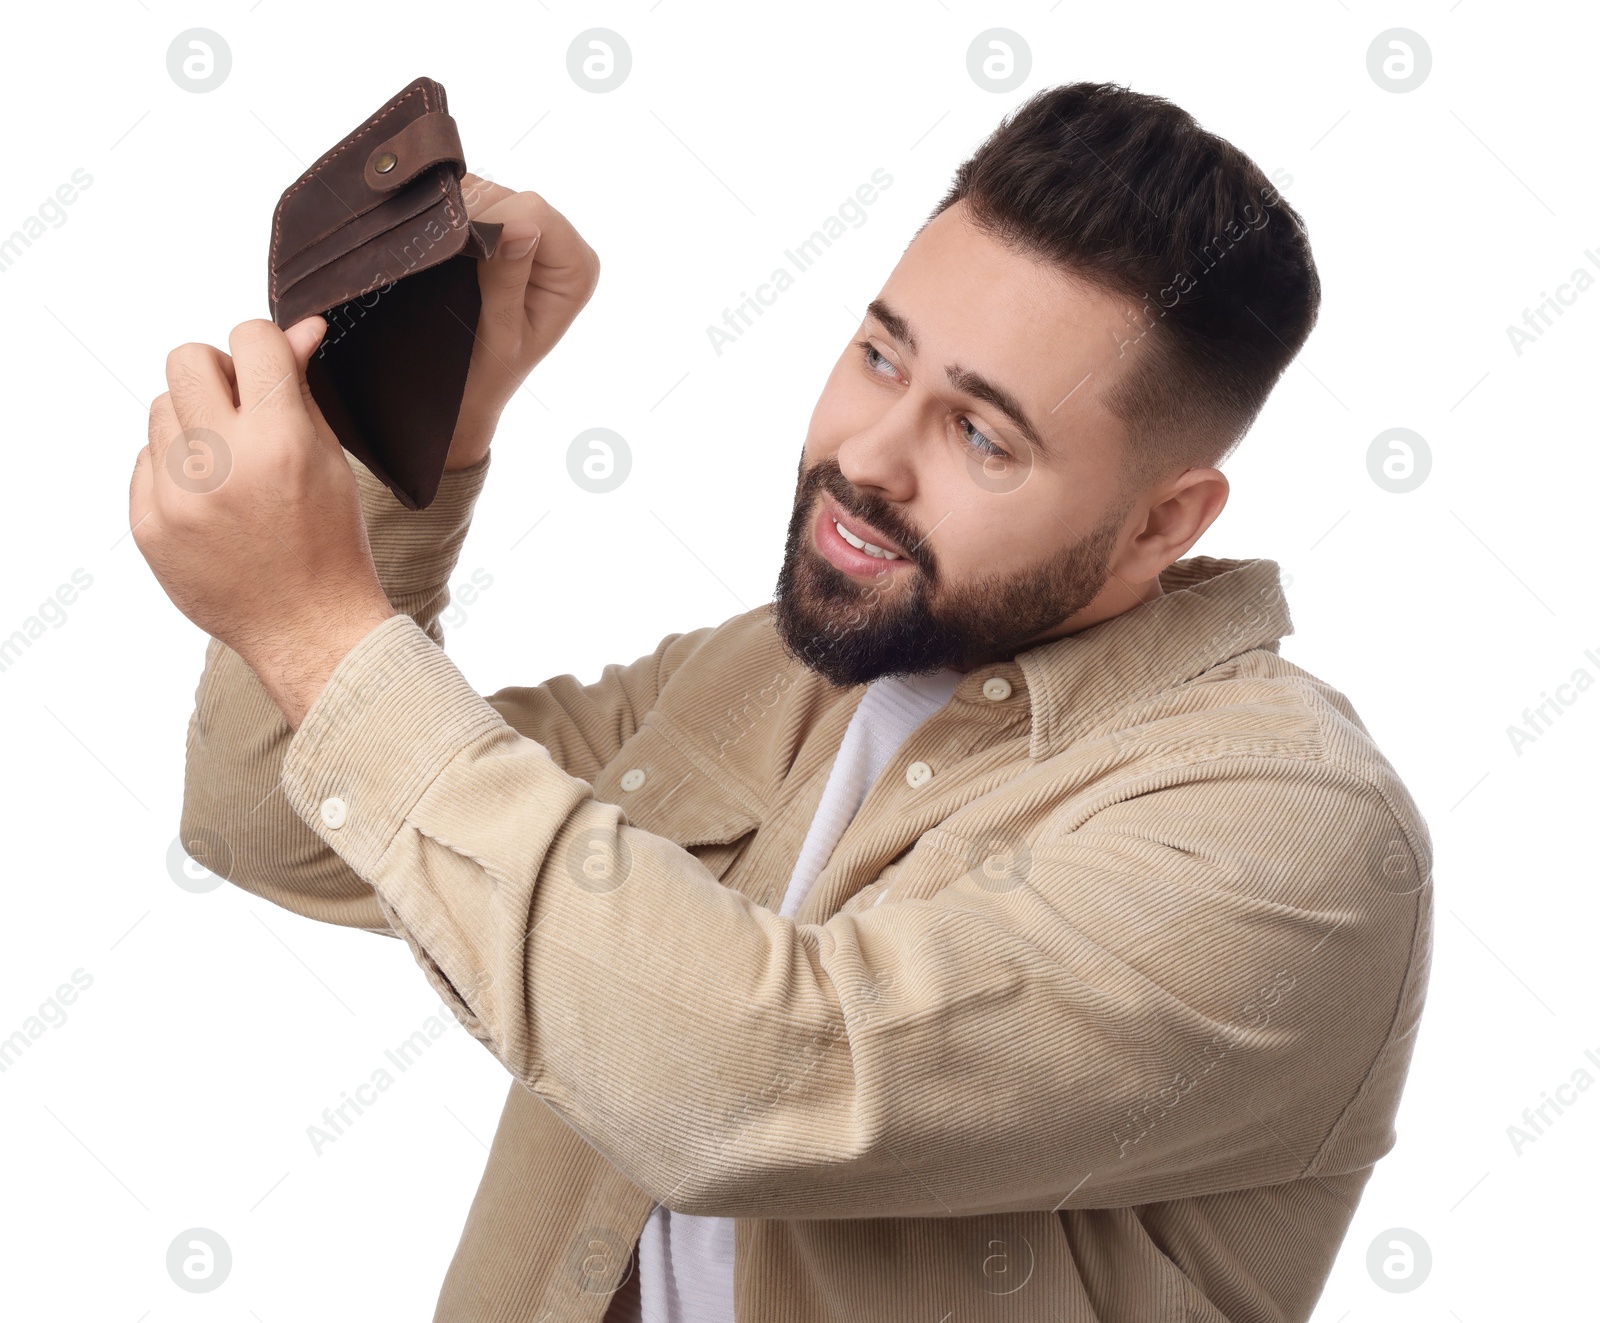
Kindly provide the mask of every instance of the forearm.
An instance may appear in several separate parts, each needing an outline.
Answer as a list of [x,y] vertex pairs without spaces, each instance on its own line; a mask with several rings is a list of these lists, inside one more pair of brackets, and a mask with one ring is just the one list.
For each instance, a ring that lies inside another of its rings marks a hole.
[[412,617],[435,642],[443,642],[438,619],[448,601],[448,583],[469,530],[473,511],[491,465],[486,440],[481,453],[470,463],[448,464],[433,502],[422,511],[411,511],[400,504],[387,487],[351,456],[350,461],[360,493],[362,513],[378,579],[395,609]]
[[[294,912],[341,925],[388,932],[390,924],[367,883],[321,843],[293,811],[278,788],[283,758],[294,729],[281,708],[286,699],[280,685],[264,686],[261,676],[237,652],[212,638],[208,645],[189,723],[180,834],[189,852],[219,875]],[[409,615],[437,644],[443,641],[437,618],[449,599],[447,584],[470,523],[471,511],[486,476],[487,464],[444,478],[434,502],[424,511],[408,511],[357,461],[351,458],[378,577],[395,611]],[[329,649],[342,655],[356,637],[325,638],[285,661],[286,674],[330,671]],[[359,630],[359,622],[345,621],[340,625]]]

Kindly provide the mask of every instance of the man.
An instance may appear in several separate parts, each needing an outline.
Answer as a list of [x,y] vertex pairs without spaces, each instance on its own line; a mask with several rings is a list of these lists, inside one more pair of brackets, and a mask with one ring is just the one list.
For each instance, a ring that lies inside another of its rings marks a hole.
[[[995,130],[906,249],[824,386],[807,432],[775,603],[668,639],[633,664],[478,696],[441,650],[438,622],[503,405],[589,299],[599,264],[565,219],[535,195],[487,187],[474,216],[506,224],[500,254],[479,266],[485,302],[467,395],[436,502],[411,512],[341,449],[310,400],[302,372],[322,324],[237,326],[227,355],[199,344],[173,351],[129,500],[136,541],[179,609],[212,635],[189,732],[183,836],[234,882],[301,914],[403,938],[432,986],[516,1078],[435,1319],[730,1320],[1305,1320],[1376,1162],[1387,1150],[1425,991],[1431,931],[1430,838],[1411,798],[1341,693],[1278,655],[1290,625],[1274,561],[1184,557],[1226,504],[1223,462],[1314,325],[1320,287],[1300,219],[1251,161],[1168,102],[1105,84],[1044,91]],[[201,495],[164,479],[165,447],[184,427],[212,428],[233,454],[229,481]]]

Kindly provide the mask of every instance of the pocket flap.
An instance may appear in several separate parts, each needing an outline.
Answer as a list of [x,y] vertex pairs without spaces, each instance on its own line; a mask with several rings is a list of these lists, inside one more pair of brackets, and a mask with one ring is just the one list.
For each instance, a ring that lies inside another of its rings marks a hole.
[[703,767],[663,731],[652,713],[593,781],[596,798],[622,807],[630,824],[671,840],[683,847],[732,843],[759,826],[758,806],[738,786],[714,767]]
[[280,251],[276,256],[275,279],[280,294],[285,294],[301,279],[447,200],[448,195],[440,181],[423,176],[398,193],[388,195],[363,214],[354,216],[330,234],[292,254]]

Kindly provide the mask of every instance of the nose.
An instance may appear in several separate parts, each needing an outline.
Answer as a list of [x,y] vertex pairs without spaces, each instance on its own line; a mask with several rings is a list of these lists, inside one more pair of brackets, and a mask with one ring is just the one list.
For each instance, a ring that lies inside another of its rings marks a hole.
[[917,411],[911,395],[907,393],[888,403],[886,407],[847,438],[837,451],[837,462],[844,477],[858,489],[870,491],[882,499],[901,505],[909,503],[916,495]]

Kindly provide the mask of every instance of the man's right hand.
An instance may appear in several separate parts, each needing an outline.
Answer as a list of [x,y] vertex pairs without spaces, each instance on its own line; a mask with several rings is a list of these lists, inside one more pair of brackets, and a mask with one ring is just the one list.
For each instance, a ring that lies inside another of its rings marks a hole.
[[466,172],[460,182],[470,219],[504,225],[494,257],[477,262],[482,304],[464,395],[445,467],[446,471],[470,467],[485,456],[503,409],[535,365],[553,348],[594,292],[599,276],[599,258],[566,218],[535,192],[516,192]]

